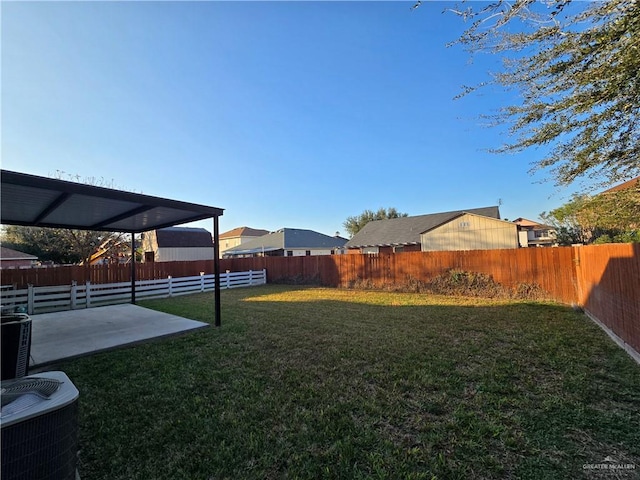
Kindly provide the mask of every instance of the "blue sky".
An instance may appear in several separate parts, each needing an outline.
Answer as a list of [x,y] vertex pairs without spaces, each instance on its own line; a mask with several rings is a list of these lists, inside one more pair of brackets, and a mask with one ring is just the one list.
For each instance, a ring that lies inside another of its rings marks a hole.
[[[446,47],[466,26],[458,17],[442,11],[454,2],[426,2],[414,11],[411,2],[228,2],[2,2],[2,168],[50,177],[60,171],[83,178],[101,178],[125,190],[225,208],[220,231],[242,226],[275,230],[283,227],[312,229],[327,234],[344,233],[343,220],[366,209],[393,207],[413,215],[494,205],[501,199],[502,218],[538,218],[539,213],[562,205],[572,192],[555,188],[544,172],[532,176],[527,172],[542,152],[533,150],[517,155],[496,155],[486,151],[505,142],[506,130],[485,127],[479,117],[517,99],[514,93],[494,88],[454,101],[463,85],[474,85],[501,66],[496,56],[471,56],[458,47]],[[196,224],[212,230],[210,221]]]

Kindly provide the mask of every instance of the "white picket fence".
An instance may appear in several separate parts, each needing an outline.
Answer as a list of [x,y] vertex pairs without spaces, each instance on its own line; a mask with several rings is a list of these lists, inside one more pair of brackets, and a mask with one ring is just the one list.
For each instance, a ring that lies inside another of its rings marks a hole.
[[[60,310],[70,310],[100,306],[119,303],[126,303],[131,301],[131,282],[104,284],[78,284],[74,283],[70,285],[42,287],[30,286],[26,289],[14,289],[10,287],[3,286],[0,291],[0,301],[3,310],[17,308],[31,315],[35,314]],[[215,276],[211,274],[202,274],[197,276],[137,281],[135,289],[136,300],[169,297],[200,292],[214,291],[215,287]],[[259,271],[229,272],[220,274],[220,289],[226,289],[266,284],[266,270]]]

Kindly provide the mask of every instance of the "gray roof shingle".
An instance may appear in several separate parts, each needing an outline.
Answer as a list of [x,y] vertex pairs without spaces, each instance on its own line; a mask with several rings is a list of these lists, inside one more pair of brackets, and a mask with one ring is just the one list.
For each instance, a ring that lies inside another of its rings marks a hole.
[[501,219],[498,206],[478,208],[414,216],[372,221],[368,223],[352,238],[346,243],[345,247],[350,248],[373,246],[420,244],[420,234],[432,229],[464,213],[470,213],[497,219]]
[[156,230],[157,242],[159,247],[178,247],[182,248],[189,247],[213,247],[213,240],[210,232],[203,228],[173,227]]

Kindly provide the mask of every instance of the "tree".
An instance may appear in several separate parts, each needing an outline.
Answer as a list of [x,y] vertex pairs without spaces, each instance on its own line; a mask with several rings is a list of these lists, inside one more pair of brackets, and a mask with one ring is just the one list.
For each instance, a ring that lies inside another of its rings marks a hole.
[[540,215],[544,222],[554,226],[558,233],[558,242],[562,245],[568,245],[574,243],[585,243],[636,242],[640,241],[640,180],[625,189],[609,191],[593,196],[582,194],[573,196],[569,202],[548,213],[544,212]]
[[585,196],[573,196],[571,201],[549,212],[543,212],[539,215],[543,223],[553,227],[556,231],[556,239],[559,245],[564,246],[575,244],[584,244],[589,243],[593,235],[593,231],[588,226],[584,226],[580,221],[578,213],[585,201]]
[[366,210],[358,216],[350,216],[342,223],[351,238],[367,224],[371,221],[404,217],[408,217],[407,213],[399,213],[396,208],[392,207],[387,209],[381,207],[376,213],[370,210]]
[[536,163],[532,170],[549,169],[557,185],[564,186],[586,177],[599,182],[591,182],[591,188],[638,176],[640,170],[640,2],[633,0],[610,0],[602,2],[573,2],[569,0],[497,0],[491,3],[450,10],[473,23],[456,42],[473,52],[487,52],[501,55],[504,59],[502,71],[493,74],[481,85],[464,88],[462,96],[491,83],[519,91],[522,97],[521,104],[502,107],[494,115],[485,115],[493,120],[492,124],[508,125],[512,139],[494,152],[519,152],[532,147],[549,146],[549,152]]
[[63,264],[73,264],[80,263],[89,264],[89,259],[99,246],[108,243],[114,247],[122,243],[121,234],[93,231],[35,227],[10,225],[4,227],[2,238],[3,245],[8,246],[17,250],[37,256],[40,260]]

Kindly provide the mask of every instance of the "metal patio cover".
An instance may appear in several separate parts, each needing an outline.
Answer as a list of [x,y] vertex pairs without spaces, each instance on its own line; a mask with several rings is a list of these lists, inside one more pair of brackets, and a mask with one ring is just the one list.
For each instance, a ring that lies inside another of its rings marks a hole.
[[[0,224],[118,232],[124,232],[134,234],[213,217],[214,234],[215,326],[221,326],[220,292],[219,233],[218,217],[223,215],[223,209],[118,190],[4,170],[0,170]],[[132,255],[131,270],[131,301],[135,304],[135,255]]]
[[4,224],[133,233],[138,233],[223,215],[224,209],[118,190],[37,176],[5,170],[1,170],[1,210],[0,223]]

